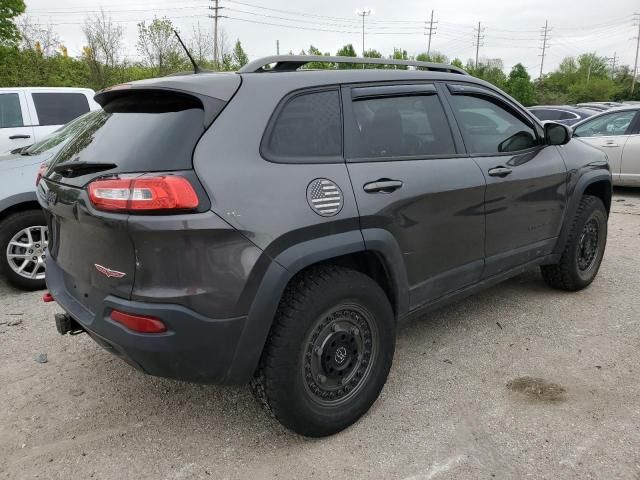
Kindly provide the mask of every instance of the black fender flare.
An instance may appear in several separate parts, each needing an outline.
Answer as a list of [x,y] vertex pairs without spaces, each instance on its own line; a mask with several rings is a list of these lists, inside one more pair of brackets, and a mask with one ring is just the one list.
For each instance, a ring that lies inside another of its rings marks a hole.
[[559,237],[553,252],[560,255],[564,250],[570,231],[572,220],[576,214],[580,201],[589,185],[599,182],[604,181],[608,182],[612,192],[612,178],[608,169],[598,168],[587,171],[581,175],[574,186],[568,192],[568,201],[563,223]]
[[245,383],[250,380],[256,368],[270,332],[278,305],[288,283],[298,272],[316,263],[349,254],[367,251],[373,251],[381,256],[383,263],[388,270],[397,300],[398,317],[405,315],[408,308],[408,296],[407,279],[401,252],[398,244],[389,232],[379,229],[372,229],[363,231],[354,230],[316,238],[296,244],[283,251],[271,261],[262,278],[250,307],[245,324],[234,354],[234,358],[224,379],[224,383],[235,384]]

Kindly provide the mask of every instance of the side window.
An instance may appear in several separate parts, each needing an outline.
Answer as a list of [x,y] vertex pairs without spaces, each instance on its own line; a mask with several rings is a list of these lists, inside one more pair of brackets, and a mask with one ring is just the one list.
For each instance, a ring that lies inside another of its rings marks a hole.
[[4,94],[0,94],[0,128],[12,128],[24,126],[19,95],[16,93],[6,93]]
[[83,114],[90,110],[88,101],[85,95],[80,93],[32,93],[32,96],[40,126],[57,125],[63,125]]
[[579,119],[579,116],[571,112],[567,111],[561,111],[560,117],[559,120],[575,120]]
[[561,118],[561,112],[557,110],[540,109],[536,109],[531,111],[536,117],[542,121],[557,120]]
[[577,127],[574,132],[574,136],[581,137],[608,136],[624,135],[627,131],[636,113],[635,111],[622,111],[603,115],[588,121]]
[[412,95],[400,96],[359,99],[352,102],[355,125],[351,131],[355,132],[354,138],[350,137],[347,156],[353,158],[407,157],[416,156],[443,155],[455,154],[456,150],[449,124],[437,95]]
[[467,148],[470,153],[483,154],[514,152],[528,149],[537,145],[537,138],[534,130],[515,115],[498,104],[484,98],[474,96],[458,94],[451,97],[452,105]]
[[342,161],[342,126],[339,90],[331,90],[305,93],[290,98],[267,130],[263,145],[263,152],[268,160],[296,163],[320,163],[338,160]]

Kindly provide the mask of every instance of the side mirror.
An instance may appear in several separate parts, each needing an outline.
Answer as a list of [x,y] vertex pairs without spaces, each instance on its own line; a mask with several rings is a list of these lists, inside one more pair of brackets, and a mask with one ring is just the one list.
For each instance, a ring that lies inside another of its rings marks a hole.
[[562,124],[551,122],[546,122],[544,125],[545,134],[545,138],[547,145],[564,145],[568,143],[572,137],[572,130],[568,127]]

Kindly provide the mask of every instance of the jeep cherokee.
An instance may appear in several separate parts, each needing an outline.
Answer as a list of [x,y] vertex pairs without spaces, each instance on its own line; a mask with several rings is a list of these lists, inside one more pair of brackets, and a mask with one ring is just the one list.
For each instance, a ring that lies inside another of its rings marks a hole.
[[[574,292],[591,284],[604,254],[612,186],[606,155],[582,142],[572,141],[570,129],[557,123],[540,123],[530,112],[499,90],[453,66],[420,62],[332,57],[280,56],[253,61],[236,73],[175,76],[118,85],[95,95],[103,110],[54,157],[38,186],[38,198],[46,213],[49,232],[46,281],[51,295],[67,313],[55,316],[60,333],[86,332],[100,345],[146,373],[197,382],[237,384],[249,382],[261,403],[287,428],[307,436],[328,436],[351,425],[369,409],[382,390],[393,360],[397,320],[418,315],[538,266],[550,286]],[[308,62],[390,64],[400,69],[357,69],[303,70]]]

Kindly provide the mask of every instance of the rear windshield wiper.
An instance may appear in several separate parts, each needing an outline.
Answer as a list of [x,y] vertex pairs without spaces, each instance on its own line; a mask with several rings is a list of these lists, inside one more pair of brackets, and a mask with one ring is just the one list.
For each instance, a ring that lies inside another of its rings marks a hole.
[[90,173],[94,173],[115,168],[118,165],[111,163],[90,162],[76,161],[60,163],[54,167],[52,171],[66,177],[76,177]]

